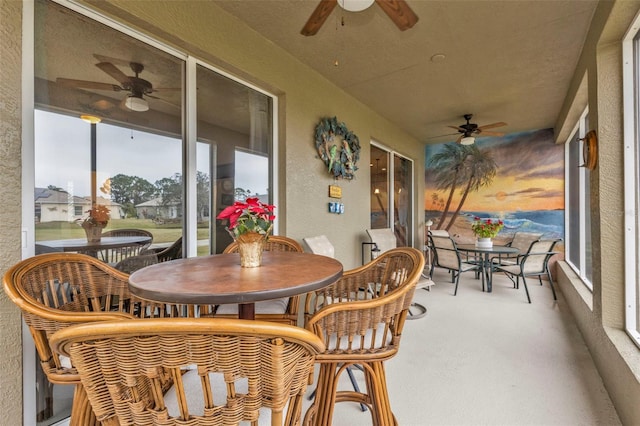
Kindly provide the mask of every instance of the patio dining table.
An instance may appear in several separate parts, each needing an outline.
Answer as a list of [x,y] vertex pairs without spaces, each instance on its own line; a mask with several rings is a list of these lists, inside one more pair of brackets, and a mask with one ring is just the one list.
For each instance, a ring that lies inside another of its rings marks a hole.
[[240,319],[255,319],[255,302],[292,296],[302,294],[325,287],[335,282],[343,275],[343,265],[333,258],[308,253],[278,252],[263,252],[262,266],[251,268],[241,267],[238,253],[213,255],[168,261],[149,266],[134,272],[129,278],[129,286],[132,293],[147,300],[169,303],[204,305],[238,304]]
[[491,256],[502,254],[515,255],[519,254],[519,250],[517,248],[513,247],[498,245],[494,245],[491,247],[478,247],[474,244],[456,244],[457,250],[476,255],[479,259],[482,269],[482,275],[483,285],[486,280],[487,286],[487,292],[492,292],[492,273]]
[[100,241],[94,242],[88,242],[86,238],[70,239],[52,240],[36,241],[36,254],[48,252],[77,252],[91,255],[95,257],[96,253],[101,250],[110,249],[114,249],[132,247],[149,244],[152,240],[152,237],[146,236],[118,236],[116,237],[102,237]]

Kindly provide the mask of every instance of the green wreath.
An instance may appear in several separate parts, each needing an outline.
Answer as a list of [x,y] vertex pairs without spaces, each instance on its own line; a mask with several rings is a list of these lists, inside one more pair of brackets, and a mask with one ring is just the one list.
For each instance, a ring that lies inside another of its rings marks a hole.
[[[358,170],[357,165],[361,149],[358,137],[353,132],[349,131],[343,122],[338,122],[336,117],[330,118],[322,118],[315,128],[315,143],[319,158],[323,160],[329,171],[335,179],[353,179],[355,171]],[[338,144],[334,143],[336,135],[342,139]]]

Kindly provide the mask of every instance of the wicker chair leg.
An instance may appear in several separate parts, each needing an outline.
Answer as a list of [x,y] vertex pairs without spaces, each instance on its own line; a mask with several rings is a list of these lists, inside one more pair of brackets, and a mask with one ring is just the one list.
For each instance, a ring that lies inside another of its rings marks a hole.
[[386,375],[383,362],[377,361],[369,364],[371,371],[367,371],[368,393],[369,391],[372,408],[373,423],[380,426],[387,425],[397,425],[397,422],[392,412],[390,404],[386,379]]
[[77,384],[75,387],[69,426],[94,426],[102,424],[97,421],[96,417],[90,404],[85,389],[81,384]]
[[303,422],[304,426],[328,426],[332,424],[333,411],[336,398],[337,387],[339,375],[339,367],[338,363],[321,363],[319,371],[316,392],[314,402],[308,409]]

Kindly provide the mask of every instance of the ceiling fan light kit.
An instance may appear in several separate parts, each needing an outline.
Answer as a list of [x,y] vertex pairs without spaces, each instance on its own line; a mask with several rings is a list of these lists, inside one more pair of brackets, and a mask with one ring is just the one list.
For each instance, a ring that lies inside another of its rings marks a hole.
[[320,0],[316,8],[311,15],[301,31],[301,34],[305,36],[311,36],[316,34],[322,26],[335,7],[338,3],[344,10],[352,12],[359,12],[365,10],[375,2],[394,23],[400,31],[404,31],[412,27],[417,23],[419,18],[408,5],[405,0]]
[[92,124],[96,124],[101,122],[101,118],[96,116],[87,114],[82,114],[84,115],[80,115],[80,119],[81,119],[86,122]]
[[351,12],[359,12],[365,10],[371,6],[372,6],[375,0],[338,0],[339,6],[345,10]]
[[149,106],[147,101],[140,97],[133,95],[129,95],[125,100],[124,104],[126,108],[133,111],[140,112],[144,112],[149,110]]
[[461,139],[460,140],[460,144],[463,145],[471,145],[475,143],[475,138],[471,136],[466,136]]

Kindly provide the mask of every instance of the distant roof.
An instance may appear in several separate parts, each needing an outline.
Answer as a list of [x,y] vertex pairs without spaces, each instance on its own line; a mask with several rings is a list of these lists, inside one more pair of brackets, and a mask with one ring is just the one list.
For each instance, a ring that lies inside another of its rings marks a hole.
[[[91,201],[89,197],[82,197],[71,195],[67,192],[63,190],[57,190],[46,188],[35,188],[34,198],[36,203],[45,204],[68,204],[70,200],[72,204],[90,205]],[[101,205],[114,206],[120,206],[120,204],[103,197],[97,197],[96,202]]]
[[[135,204],[135,208],[144,207],[158,207],[162,206],[162,199],[161,197],[157,197],[139,204]],[[169,203],[169,205],[178,205],[181,203],[177,202],[172,202],[174,203]]]

